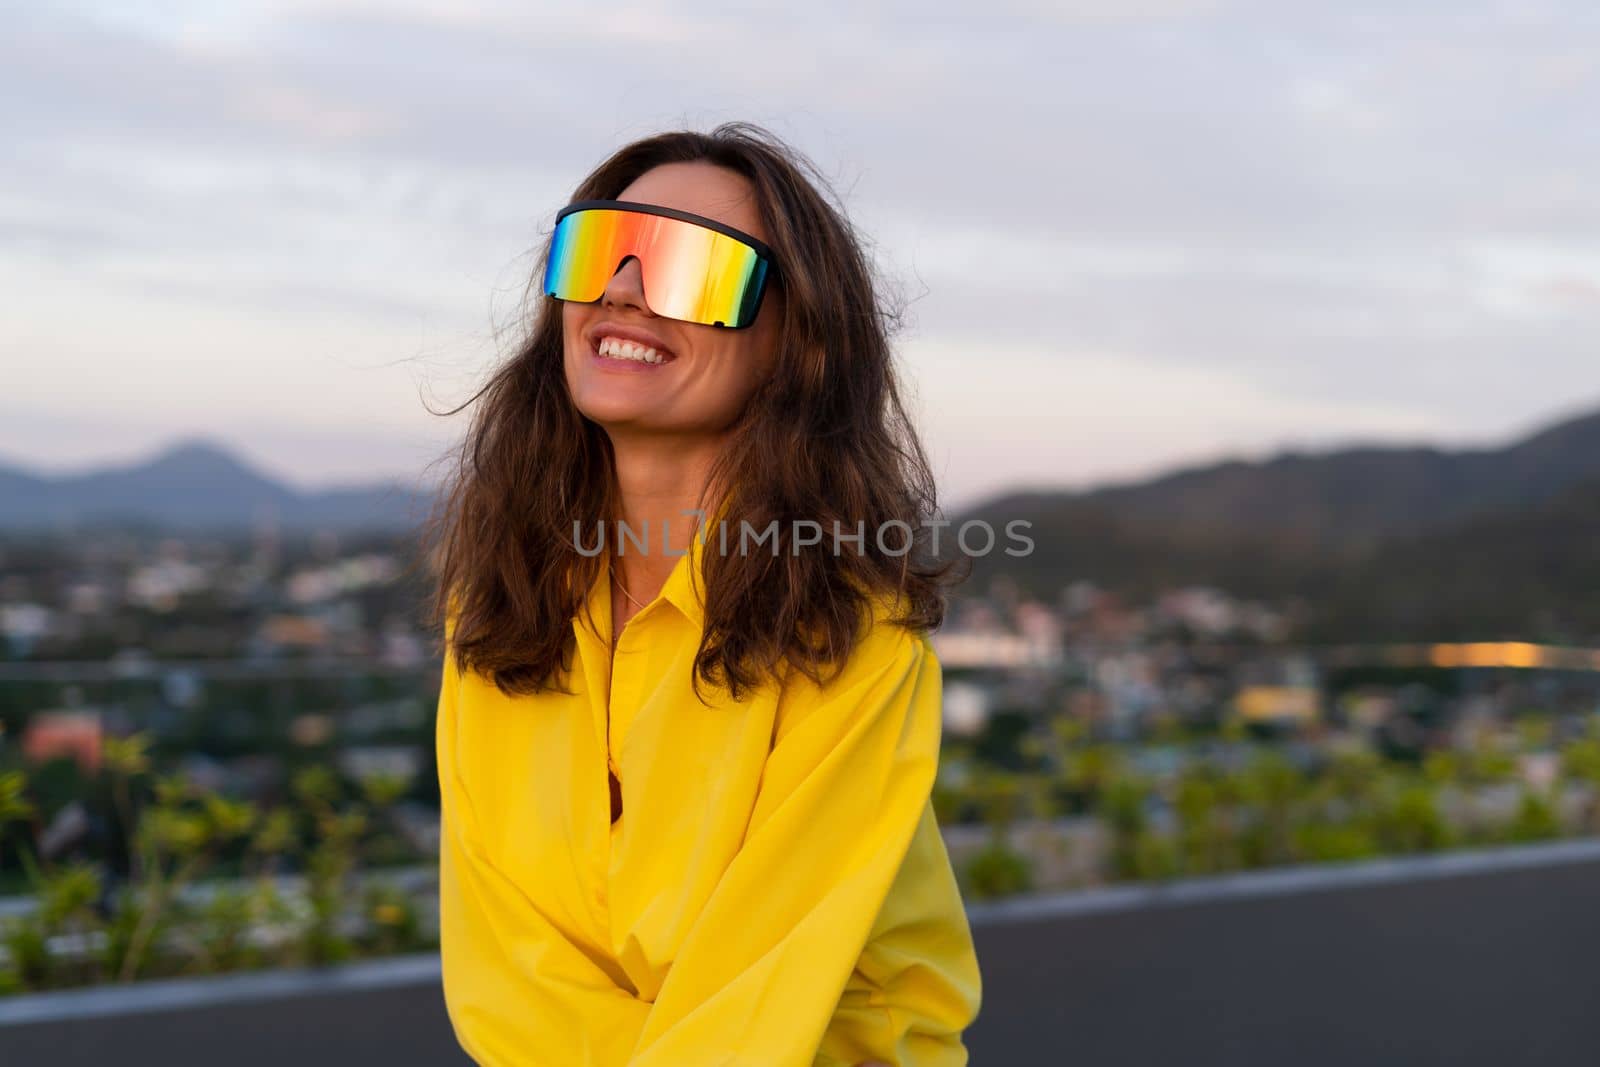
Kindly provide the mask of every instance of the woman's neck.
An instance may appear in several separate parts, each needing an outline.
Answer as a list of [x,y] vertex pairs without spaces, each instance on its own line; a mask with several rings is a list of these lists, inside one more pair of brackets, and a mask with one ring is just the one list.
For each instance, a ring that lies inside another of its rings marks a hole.
[[696,526],[705,519],[696,515],[719,443],[657,437],[645,439],[614,434],[612,439],[621,512],[616,518],[626,525],[631,536],[624,538],[620,526],[613,521],[605,532],[615,554],[611,562],[622,584],[639,603],[648,603],[656,596],[682,555],[689,549]]

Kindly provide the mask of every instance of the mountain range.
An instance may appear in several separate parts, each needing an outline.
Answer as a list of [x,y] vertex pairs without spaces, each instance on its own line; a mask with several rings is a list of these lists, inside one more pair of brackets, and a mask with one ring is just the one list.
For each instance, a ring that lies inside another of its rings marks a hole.
[[982,518],[999,532],[1013,519],[1027,520],[1035,549],[1021,558],[994,552],[975,561],[972,577],[979,590],[1001,575],[1040,592],[1085,578],[1139,600],[1184,584],[1211,584],[1239,596],[1306,605],[1302,636],[1331,639],[1517,639],[1600,643],[1600,415],[1599,411],[1559,422],[1499,449],[1468,449],[1355,447],[1315,455],[1287,452],[1259,462],[1232,461],[1185,469],[1140,482],[1075,492],[1012,493],[991,499],[960,518]]
[[[1600,477],[1600,410],[1562,421],[1503,447],[1479,449],[1361,446],[1316,453],[1285,451],[1261,461],[1232,460],[1184,468],[1148,479],[1083,490],[1040,490],[997,495],[965,511],[959,518],[1024,518],[1049,528],[1072,524],[1176,536],[1197,542],[1261,538],[1287,546],[1357,551],[1393,536],[1426,532],[1475,516],[1534,507],[1587,480]],[[168,523],[175,527],[246,527],[271,516],[286,527],[407,527],[417,519],[427,495],[394,481],[319,491],[299,491],[255,469],[216,442],[191,437],[144,460],[58,477],[0,464],[0,528],[52,528],[98,522]]]
[[1290,541],[1357,548],[1396,534],[1415,533],[1475,515],[1536,505],[1580,482],[1600,476],[1600,410],[1559,422],[1502,448],[1453,450],[1431,447],[1354,447],[1318,454],[1285,451],[1261,462],[1230,461],[1177,470],[1148,480],[1077,492],[1041,492],[1010,494],[991,499],[975,510],[988,513],[1019,512],[1048,513],[1054,508],[1087,504],[1132,521],[1159,524],[1180,523],[1189,535],[1268,533]]
[[[1144,480],[1084,490],[1006,493],[951,517],[956,523],[982,518],[1000,532],[1011,520],[1028,520],[1035,549],[1021,558],[995,552],[974,561],[975,592],[1000,575],[1042,592],[1084,577],[1137,598],[1185,584],[1213,584],[1239,596],[1318,605],[1309,629],[1331,635],[1383,633],[1440,639],[1501,633],[1566,640],[1600,639],[1600,411],[1562,420],[1503,447],[1475,449],[1364,446],[1193,466]],[[431,499],[396,482],[306,493],[255,470],[215,443],[191,438],[145,461],[56,478],[0,465],[0,529],[71,531],[91,524],[130,523],[177,530],[247,528],[269,520],[284,528],[404,532],[421,520]]]
[[241,530],[272,522],[286,529],[384,530],[406,528],[421,520],[428,498],[395,482],[317,491],[299,491],[258,471],[214,442],[187,438],[147,460],[62,476],[44,475],[0,464],[0,530],[67,531],[92,525],[129,524],[185,530]]

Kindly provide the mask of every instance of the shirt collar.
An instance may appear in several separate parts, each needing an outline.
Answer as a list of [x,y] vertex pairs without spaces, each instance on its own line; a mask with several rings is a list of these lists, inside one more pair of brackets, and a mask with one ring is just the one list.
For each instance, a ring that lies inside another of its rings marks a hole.
[[679,558],[663,586],[660,595],[673,604],[693,625],[702,626],[704,621],[703,591],[704,583],[703,559],[706,539],[713,536],[711,522],[698,523],[693,540],[685,555]]
[[[658,595],[674,607],[690,622],[698,628],[704,625],[704,608],[702,596],[704,584],[703,563],[707,542],[716,543],[716,524],[722,513],[719,509],[714,517],[697,523],[694,537],[689,547],[678,559]],[[606,635],[603,639],[608,647],[611,624],[611,601],[609,595],[609,577],[606,566],[602,562],[588,591],[580,618],[573,620],[576,627],[583,628],[585,618],[592,619],[595,636]],[[681,543],[682,532],[671,532],[671,540]],[[686,515],[682,521],[687,522],[692,518]]]

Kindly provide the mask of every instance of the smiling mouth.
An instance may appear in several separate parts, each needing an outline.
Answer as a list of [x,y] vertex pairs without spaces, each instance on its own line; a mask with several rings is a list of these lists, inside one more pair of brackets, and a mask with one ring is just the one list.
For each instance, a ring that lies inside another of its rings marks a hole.
[[596,357],[610,362],[643,366],[661,366],[674,361],[676,357],[670,352],[616,337],[602,336],[591,343],[591,352]]

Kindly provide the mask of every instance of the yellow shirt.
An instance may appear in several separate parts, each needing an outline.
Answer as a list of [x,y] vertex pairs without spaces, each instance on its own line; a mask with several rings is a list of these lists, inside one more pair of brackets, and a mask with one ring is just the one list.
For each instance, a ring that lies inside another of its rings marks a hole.
[[[733,702],[722,688],[702,683],[703,703],[689,685],[704,616],[691,576],[704,545],[698,537],[655,599],[628,621],[612,661],[609,580],[603,567],[587,602],[598,632],[576,618],[577,649],[565,693],[509,698],[478,672],[460,675],[447,649],[436,723],[443,822],[440,861],[440,936],[446,1006],[459,1043],[483,1067],[844,1067],[870,1060],[917,1067],[960,1067],[969,1057],[960,1036],[980,1007],[980,976],[967,919],[930,801],[941,736],[941,669],[925,637],[883,621],[883,602],[842,673],[824,688],[796,673]],[[621,782],[622,815],[612,824],[608,764]]]

